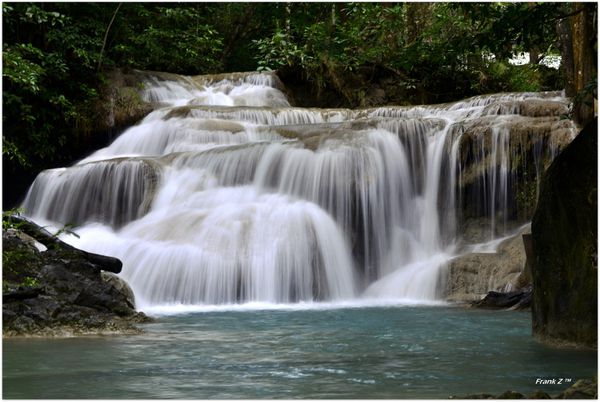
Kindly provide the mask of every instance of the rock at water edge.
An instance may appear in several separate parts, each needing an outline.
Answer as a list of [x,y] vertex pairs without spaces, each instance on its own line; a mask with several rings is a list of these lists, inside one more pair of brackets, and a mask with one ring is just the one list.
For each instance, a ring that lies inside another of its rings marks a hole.
[[586,127],[564,151],[555,159],[542,180],[539,200],[532,224],[533,255],[532,270],[534,290],[532,312],[534,336],[547,343],[593,347],[597,347],[597,170],[597,119]]

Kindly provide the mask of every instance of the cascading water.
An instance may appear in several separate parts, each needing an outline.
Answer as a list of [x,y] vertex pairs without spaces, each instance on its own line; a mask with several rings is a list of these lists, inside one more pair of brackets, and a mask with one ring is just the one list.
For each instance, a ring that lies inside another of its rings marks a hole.
[[[511,122],[521,118],[539,125],[539,118],[527,116],[527,101],[566,105],[559,94],[508,94],[478,97],[458,103],[426,107],[387,107],[361,110],[292,108],[289,104],[275,75],[252,73],[208,77],[154,76],[147,73],[142,98],[159,105],[157,109],[106,147],[69,168],[42,172],[32,185],[24,204],[27,214],[35,221],[57,225],[76,223],[79,238],[66,236],[65,240],[83,249],[118,257],[125,263],[121,275],[134,288],[139,308],[164,304],[220,304],[250,302],[280,303],[367,298],[434,300],[444,296],[443,265],[452,255],[458,242],[464,202],[475,193],[480,214],[490,220],[490,237],[504,233],[510,209],[510,198],[518,184],[516,160],[530,148],[515,145],[531,142],[536,133],[523,134],[517,141],[511,137]],[[562,136],[572,137],[574,128],[559,122],[557,117],[543,117],[550,130],[538,135],[534,148],[536,178],[543,169],[543,159],[556,154]],[[465,196],[462,185],[473,189]]]

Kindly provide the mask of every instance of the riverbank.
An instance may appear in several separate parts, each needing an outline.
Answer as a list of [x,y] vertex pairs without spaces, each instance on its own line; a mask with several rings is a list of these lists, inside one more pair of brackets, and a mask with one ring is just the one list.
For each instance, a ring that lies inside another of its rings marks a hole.
[[117,259],[84,252],[67,245],[38,225],[18,217],[3,217],[3,337],[66,337],[86,335],[127,334],[141,333],[137,324],[152,321],[144,314],[136,311],[134,296],[127,284],[114,274],[120,272],[122,263]]

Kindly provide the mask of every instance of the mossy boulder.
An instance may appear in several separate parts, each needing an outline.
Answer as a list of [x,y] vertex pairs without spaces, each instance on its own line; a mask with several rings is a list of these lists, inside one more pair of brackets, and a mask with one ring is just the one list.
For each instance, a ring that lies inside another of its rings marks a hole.
[[[72,247],[51,236],[42,228],[28,221],[9,218],[8,224],[14,227],[3,230],[3,336],[65,336],[119,333],[136,333],[140,331],[136,324],[148,321],[148,317],[135,311],[130,290],[124,284],[116,284],[114,280],[104,280],[102,274],[106,275],[105,271],[118,272],[121,268],[121,262],[113,258],[85,252]],[[23,232],[45,245],[38,248],[31,244]]]
[[533,254],[532,269],[534,290],[532,311],[533,317],[533,335],[546,343],[597,347],[597,156],[597,119],[584,129],[575,139],[554,161],[542,179],[538,204],[532,222],[532,232]]

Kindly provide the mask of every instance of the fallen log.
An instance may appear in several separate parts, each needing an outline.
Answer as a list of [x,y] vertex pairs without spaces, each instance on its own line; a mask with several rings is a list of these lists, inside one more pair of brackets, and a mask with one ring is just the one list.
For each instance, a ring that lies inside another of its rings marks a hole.
[[54,249],[59,248],[76,254],[86,259],[93,264],[100,268],[98,269],[114,273],[120,273],[122,269],[122,262],[118,259],[113,257],[87,252],[74,247],[64,242],[44,228],[30,220],[21,216],[11,215],[3,218],[13,224],[21,231],[25,233],[44,245],[49,249]]

